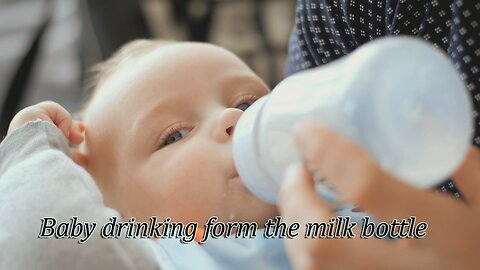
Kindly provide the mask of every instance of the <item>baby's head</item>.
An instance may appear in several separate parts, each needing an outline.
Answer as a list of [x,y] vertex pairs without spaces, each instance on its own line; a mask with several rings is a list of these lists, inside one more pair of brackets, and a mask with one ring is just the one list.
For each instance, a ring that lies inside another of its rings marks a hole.
[[199,43],[170,43],[142,40],[128,44],[98,69],[92,98],[84,110],[83,117],[87,127],[85,144],[81,147],[84,157],[84,165],[96,181],[102,192],[107,205],[116,209],[126,218],[133,216],[140,220],[147,220],[151,215],[161,218],[170,217],[176,221],[188,222],[193,221],[202,223],[212,216],[218,216],[220,221],[254,221],[262,224],[277,213],[276,207],[265,203],[249,192],[237,175],[232,156],[232,137],[236,123],[244,110],[257,99],[270,91],[265,83],[234,54],[217,46]]

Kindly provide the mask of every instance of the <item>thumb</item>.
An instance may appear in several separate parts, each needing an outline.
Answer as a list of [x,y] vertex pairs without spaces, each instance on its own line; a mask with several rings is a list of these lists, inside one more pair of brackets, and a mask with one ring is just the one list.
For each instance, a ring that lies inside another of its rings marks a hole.
[[280,190],[279,197],[279,208],[282,215],[288,223],[299,222],[303,224],[310,222],[325,220],[328,220],[335,215],[328,203],[324,200],[316,193],[313,179],[305,165],[300,163],[295,164],[291,164],[286,171],[285,178]]

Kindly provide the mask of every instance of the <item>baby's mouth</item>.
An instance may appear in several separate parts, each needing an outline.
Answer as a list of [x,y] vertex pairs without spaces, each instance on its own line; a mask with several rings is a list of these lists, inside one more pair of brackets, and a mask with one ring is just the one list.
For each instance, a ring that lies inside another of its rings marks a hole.
[[237,171],[235,169],[234,173],[233,173],[231,178],[233,179],[234,178],[239,178],[239,175]]
[[238,179],[236,178],[240,179],[239,175],[236,169],[234,167],[234,169],[231,175],[230,174],[230,179],[233,180]]

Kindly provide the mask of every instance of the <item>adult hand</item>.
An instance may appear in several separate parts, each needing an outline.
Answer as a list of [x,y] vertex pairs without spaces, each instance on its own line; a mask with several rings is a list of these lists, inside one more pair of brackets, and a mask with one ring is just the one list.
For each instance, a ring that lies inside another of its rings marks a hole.
[[[386,173],[359,147],[336,134],[331,130],[317,123],[307,122],[295,127],[294,135],[307,164],[317,170],[336,187],[343,198],[371,214],[378,220],[383,220],[389,223],[394,219],[407,219],[411,216],[416,216],[418,221],[424,221],[428,223],[427,235],[421,239],[404,239],[392,241],[374,238],[362,239],[357,236],[352,239],[306,239],[301,236],[286,240],[286,248],[293,265],[298,269],[480,269],[480,261],[478,254],[480,247],[480,151],[472,146],[465,160],[454,175],[454,181],[465,197],[466,203],[450,196],[429,190],[420,190],[396,179]],[[286,222],[300,222],[303,227],[306,222],[329,221],[335,214],[326,202],[315,193],[313,181],[304,164],[293,164],[287,171],[286,178],[281,189],[279,201],[280,210]]]

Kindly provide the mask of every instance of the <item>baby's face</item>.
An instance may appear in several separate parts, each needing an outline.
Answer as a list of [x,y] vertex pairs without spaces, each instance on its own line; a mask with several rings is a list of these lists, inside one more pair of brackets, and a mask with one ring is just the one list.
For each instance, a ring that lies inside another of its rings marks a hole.
[[204,223],[210,216],[218,216],[221,221],[255,221],[262,225],[269,218],[277,214],[276,207],[261,201],[248,191],[237,174],[232,157],[232,137],[237,120],[248,105],[269,92],[268,86],[242,62],[227,50],[205,44],[181,43],[159,48],[122,66],[104,82],[86,112],[85,121],[87,125],[86,142],[87,168],[97,181],[108,205],[117,209],[126,218],[132,216],[144,220],[152,216],[186,222],[194,221]]

